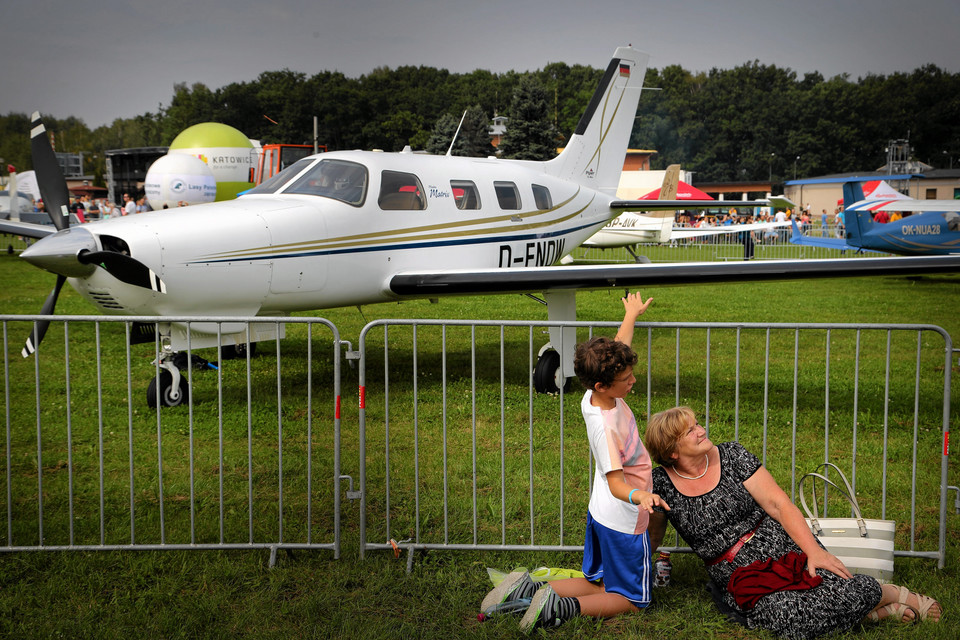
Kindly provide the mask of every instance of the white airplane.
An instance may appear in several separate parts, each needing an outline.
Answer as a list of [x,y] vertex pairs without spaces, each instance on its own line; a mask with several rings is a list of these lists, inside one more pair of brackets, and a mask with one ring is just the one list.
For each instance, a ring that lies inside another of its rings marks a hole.
[[[750,231],[764,231],[772,228],[789,226],[789,222],[775,223],[751,223],[714,227],[680,227],[674,225],[675,212],[679,209],[687,210],[710,209],[733,207],[763,207],[792,208],[796,206],[783,195],[757,201],[737,201],[677,199],[680,165],[670,165],[666,170],[658,201],[679,202],[683,204],[671,210],[647,214],[626,212],[611,220],[596,233],[585,241],[581,246],[595,248],[614,248],[625,247],[637,262],[647,261],[642,257],[636,254],[632,247],[637,244],[665,244],[673,240],[694,238]],[[573,259],[568,255],[563,262],[569,264]]]
[[[52,315],[59,291],[66,281],[103,314],[158,316],[148,327],[159,332],[161,374],[148,388],[148,402],[174,406],[187,398],[186,382],[174,364],[174,355],[188,347],[186,326],[163,317],[283,316],[292,312],[397,300],[477,293],[544,292],[550,321],[575,320],[576,289],[775,278],[943,272],[960,268],[960,257],[924,258],[809,262],[554,267],[550,266],[624,210],[676,210],[684,205],[667,201],[619,201],[615,195],[649,56],[631,48],[618,48],[567,147],[556,159],[540,162],[356,151],[329,152],[301,160],[237,199],[71,226],[66,215],[67,192],[38,114],[33,117],[32,148],[44,198],[56,228],[0,221],[0,231],[41,238],[20,256],[32,264],[56,274],[56,284],[40,313]],[[574,332],[570,329],[550,329],[551,343],[543,349],[534,375],[538,390],[554,390],[573,374]],[[247,343],[246,324],[190,323],[190,349]],[[251,328],[250,342],[279,338],[275,323],[264,322]],[[38,320],[22,352],[25,358],[36,349],[49,323]]]

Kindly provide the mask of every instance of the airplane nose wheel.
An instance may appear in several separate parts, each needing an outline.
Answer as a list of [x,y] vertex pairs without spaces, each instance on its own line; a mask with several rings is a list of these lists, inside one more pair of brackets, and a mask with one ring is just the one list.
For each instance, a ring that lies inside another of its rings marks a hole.
[[162,369],[158,377],[150,381],[147,390],[147,404],[152,409],[157,408],[158,392],[159,386],[159,398],[163,407],[175,407],[185,403],[189,397],[189,387],[186,380],[179,373],[175,376],[168,370]]

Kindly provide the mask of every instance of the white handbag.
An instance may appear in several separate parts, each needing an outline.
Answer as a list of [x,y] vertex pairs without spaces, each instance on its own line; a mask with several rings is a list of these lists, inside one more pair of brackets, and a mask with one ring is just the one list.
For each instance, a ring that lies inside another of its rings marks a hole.
[[[818,538],[825,548],[838,557],[851,572],[872,576],[882,581],[892,579],[894,568],[894,550],[895,522],[891,520],[864,519],[852,488],[842,471],[833,463],[823,463],[815,469],[830,467],[841,477],[844,487],[840,486],[816,471],[805,474],[799,481],[801,503],[813,535]],[[820,480],[836,488],[851,504],[854,517],[819,517],[808,508],[804,490],[804,483],[809,477],[815,509],[817,504],[816,481]]]

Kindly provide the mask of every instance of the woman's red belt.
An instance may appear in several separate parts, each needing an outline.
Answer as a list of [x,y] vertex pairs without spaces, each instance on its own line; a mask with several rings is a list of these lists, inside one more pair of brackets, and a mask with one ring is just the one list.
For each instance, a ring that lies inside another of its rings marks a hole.
[[722,561],[732,562],[741,548],[753,537],[763,522],[766,516],[762,516],[753,529],[739,538],[733,545],[722,554],[711,560],[706,562],[706,566],[712,566]]

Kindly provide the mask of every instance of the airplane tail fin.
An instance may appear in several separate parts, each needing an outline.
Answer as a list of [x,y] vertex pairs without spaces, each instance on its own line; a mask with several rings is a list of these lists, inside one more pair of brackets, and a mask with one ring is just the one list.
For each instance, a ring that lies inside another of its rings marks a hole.
[[848,243],[859,247],[862,243],[862,237],[871,227],[873,222],[868,209],[859,210],[855,205],[865,200],[860,182],[848,182],[843,184],[844,220]]
[[559,156],[546,163],[548,172],[561,178],[573,180],[614,196],[618,186],[647,66],[649,55],[628,47],[622,47],[617,49],[579,123],[564,150]]
[[665,173],[658,200],[673,200],[677,199],[680,165],[678,164],[668,165]]
[[[667,167],[664,177],[660,192],[659,200],[676,200],[678,189],[680,164],[675,164]],[[657,241],[662,244],[669,242],[672,236],[672,232],[675,219],[675,211],[663,211],[659,212],[651,212],[652,217],[660,217],[661,224]]]
[[802,244],[803,239],[803,235],[798,226],[795,218],[791,218],[792,234],[789,242],[796,244]]
[[865,199],[861,184],[858,182],[847,182],[843,184],[843,200],[844,208],[846,209],[852,206],[852,205]]

